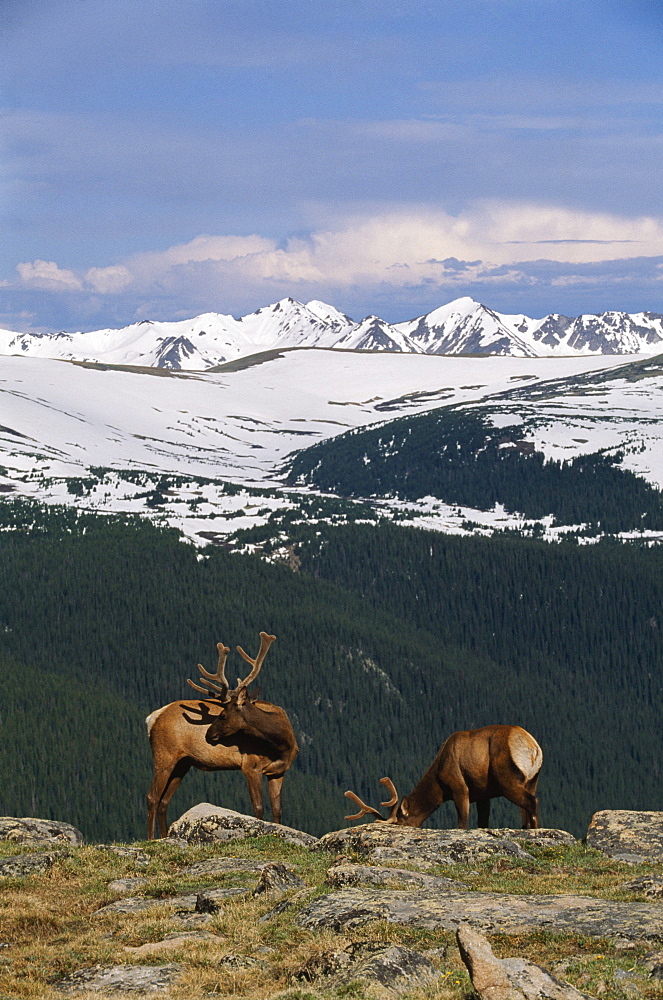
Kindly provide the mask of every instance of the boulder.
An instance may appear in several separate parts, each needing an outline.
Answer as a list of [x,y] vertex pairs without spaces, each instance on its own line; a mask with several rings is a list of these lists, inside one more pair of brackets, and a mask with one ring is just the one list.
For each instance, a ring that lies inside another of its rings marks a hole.
[[197,862],[181,870],[179,874],[183,876],[220,876],[237,873],[260,873],[264,866],[264,861],[253,861],[247,858],[223,857],[225,858],[211,858]]
[[622,884],[619,888],[632,892],[645,895],[646,897],[656,899],[663,899],[663,875],[645,875]]
[[248,895],[249,889],[241,887],[229,887],[218,889],[209,888],[161,898],[149,897],[128,897],[117,900],[100,908],[93,913],[93,917],[115,913],[134,913],[160,907],[173,906],[179,913],[194,912],[219,912],[222,902],[236,896]]
[[494,955],[487,938],[467,924],[461,924],[457,932],[457,939],[461,957],[468,970],[475,990],[481,1000],[587,1000],[587,995],[551,975],[548,971],[526,959],[516,958],[501,960]]
[[122,965],[110,966],[96,966],[86,969],[79,970],[60,980],[55,986],[59,991],[69,993],[81,992],[142,993],[165,993],[182,972],[182,966],[174,964],[159,966]]
[[306,883],[282,863],[275,862],[266,865],[262,868],[259,881],[252,895],[257,896],[266,893],[277,893],[282,894],[292,889],[302,889]]
[[69,856],[69,850],[64,849],[55,851],[24,854],[0,858],[0,876],[9,877],[23,877],[34,874],[38,874],[48,870],[58,861]]
[[511,895],[488,892],[465,892],[449,890],[434,892],[422,889],[381,891],[376,889],[357,888],[342,890],[313,900],[303,906],[296,918],[305,927],[327,927],[338,931],[352,928],[377,920],[431,929],[455,930],[464,921],[481,930],[517,935],[542,930],[602,937],[619,937],[631,940],[661,940],[663,936],[663,911],[659,904],[646,902],[626,903],[572,895]]
[[125,946],[123,950],[138,957],[157,955],[164,952],[178,950],[189,945],[199,943],[221,943],[219,936],[205,931],[180,931],[167,935],[159,942],[147,942],[138,946]]
[[149,883],[150,879],[142,877],[128,877],[113,880],[108,883],[107,887],[109,891],[120,894],[124,894],[140,888]]
[[433,890],[458,889],[468,889],[469,886],[459,881],[427,874],[406,869],[376,866],[365,866],[345,862],[335,865],[327,870],[327,882],[335,888],[359,885],[394,888],[424,887]]
[[362,980],[376,987],[380,996],[408,993],[417,988],[429,985],[440,974],[426,957],[414,950],[396,945],[386,945],[382,942],[363,942],[354,944],[342,951],[331,951],[310,960],[295,974],[295,978],[307,982],[320,982],[323,989],[337,989],[357,980]]
[[643,965],[651,978],[663,980],[663,950],[647,953],[638,963]]
[[663,812],[648,811],[604,810],[595,813],[591,819],[586,838],[587,845],[600,851],[617,860],[635,863],[663,861]]
[[412,864],[422,869],[436,865],[475,864],[493,857],[508,857],[533,861],[532,856],[524,850],[513,836],[498,836],[494,831],[482,830],[441,830],[423,829],[387,824],[368,823],[326,834],[315,844],[313,849],[356,853],[376,864],[387,862]]
[[564,845],[571,846],[577,843],[577,839],[567,831],[551,828],[523,829],[496,828],[486,831],[492,835],[500,838],[513,839],[520,841],[526,841],[528,845],[543,847]]
[[317,838],[305,832],[278,824],[257,819],[253,817],[207,803],[200,803],[187,811],[172,824],[168,836],[182,839],[192,844],[223,842],[250,837],[273,835],[290,843],[311,846],[317,842]]
[[130,860],[138,867],[144,867],[150,864],[150,857],[141,849],[125,845],[115,844],[94,844],[96,850],[106,851],[115,854],[116,856]]
[[83,843],[83,835],[76,827],[64,822],[26,817],[24,818],[0,817],[0,840],[6,840],[23,843],[71,844],[75,846]]

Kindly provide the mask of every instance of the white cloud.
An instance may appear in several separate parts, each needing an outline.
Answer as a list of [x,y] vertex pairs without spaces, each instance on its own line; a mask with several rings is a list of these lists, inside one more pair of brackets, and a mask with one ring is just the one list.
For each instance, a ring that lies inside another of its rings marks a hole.
[[129,269],[123,265],[115,265],[101,268],[97,267],[90,268],[85,275],[85,281],[92,289],[102,294],[113,294],[123,290],[132,283],[133,277]]
[[288,294],[303,286],[302,294],[316,294],[315,289],[372,288],[406,288],[423,283],[441,288],[481,281],[520,284],[534,280],[517,266],[546,259],[564,266],[595,264],[622,259],[663,256],[663,219],[652,217],[629,218],[603,213],[580,212],[536,203],[477,202],[458,215],[421,206],[353,214],[333,225],[319,226],[307,238],[293,237],[282,246],[264,236],[204,235],[158,252],[139,254],[111,267],[92,267],[80,276],[51,262],[37,261],[17,265],[21,285],[57,291],[89,291],[103,295],[131,295],[136,307],[151,296],[166,293],[185,304],[206,298],[223,301],[233,289],[254,289],[254,299],[262,299],[261,288]]
[[82,289],[82,284],[79,278],[70,270],[61,268],[54,262],[37,259],[32,262],[19,263],[16,267],[21,283],[29,287],[55,291],[73,291]]

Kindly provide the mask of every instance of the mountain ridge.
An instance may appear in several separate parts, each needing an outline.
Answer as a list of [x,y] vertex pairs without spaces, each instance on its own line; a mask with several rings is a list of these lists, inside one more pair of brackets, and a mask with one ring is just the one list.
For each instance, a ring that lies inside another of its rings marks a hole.
[[663,314],[650,312],[628,313],[613,311],[569,317],[554,312],[538,320],[522,314],[502,314],[465,295],[412,320],[391,324],[374,314],[357,321],[318,299],[303,303],[289,297],[238,318],[228,314],[208,312],[189,319],[173,321],[142,320],[122,328],[84,332],[24,333],[0,329],[0,354],[142,366],[176,370],[207,370],[265,350],[294,347],[364,350],[437,355],[462,355],[531,357],[654,354],[663,349]]

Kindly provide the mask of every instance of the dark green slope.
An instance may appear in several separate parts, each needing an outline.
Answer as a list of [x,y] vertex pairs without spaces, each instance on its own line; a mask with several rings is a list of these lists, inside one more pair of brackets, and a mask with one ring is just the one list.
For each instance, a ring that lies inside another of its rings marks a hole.
[[663,530],[663,495],[646,482],[616,465],[618,458],[597,454],[581,456],[564,463],[547,459],[533,448],[522,425],[494,428],[483,413],[467,409],[444,409],[420,415],[404,417],[374,429],[351,431],[297,453],[291,464],[289,483],[307,484],[346,497],[396,497],[413,501],[430,495],[451,504],[489,511],[497,504],[536,520],[551,514],[559,525],[589,525],[603,533],[644,529]]
[[[617,547],[550,547],[520,540],[458,539],[395,528],[316,529],[323,533],[300,545],[301,573],[214,548],[201,555],[171,532],[152,525],[28,508],[5,501],[0,507],[6,530],[0,532],[0,814],[50,816],[75,822],[92,839],[132,838],[144,834],[144,796],[151,779],[151,761],[143,721],[150,710],[191,693],[185,682],[198,661],[213,666],[216,641],[257,650],[261,628],[278,635],[259,678],[263,696],[284,706],[293,719],[302,750],[284,785],[284,821],[316,833],[340,826],[347,804],[341,793],[348,787],[377,802],[380,776],[390,774],[402,792],[410,790],[450,731],[495,722],[516,722],[531,730],[543,745],[546,759],[541,786],[543,823],[581,831],[596,808],[663,808],[660,729],[663,575],[660,552]],[[191,772],[170,805],[172,818],[202,799],[249,811],[242,775]],[[437,824],[454,825],[454,807],[446,804],[433,819]],[[496,811],[496,822],[516,823],[518,812],[510,805]],[[229,676],[243,671],[244,662],[234,653],[228,661]]]

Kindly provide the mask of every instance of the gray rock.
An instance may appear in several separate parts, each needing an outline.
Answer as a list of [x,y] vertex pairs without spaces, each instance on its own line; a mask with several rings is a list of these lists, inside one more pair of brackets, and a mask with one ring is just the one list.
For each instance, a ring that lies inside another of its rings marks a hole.
[[107,887],[110,892],[127,893],[140,888],[144,885],[149,883],[149,879],[142,877],[132,877],[130,878],[120,878],[109,882]]
[[569,832],[552,828],[522,829],[496,828],[487,831],[490,835],[513,840],[525,841],[533,846],[542,847],[564,845],[571,846],[577,843],[577,839]]
[[331,951],[311,959],[296,973],[295,978],[301,981],[315,982],[323,977],[323,989],[337,988],[356,980],[364,980],[379,987],[381,995],[398,995],[429,984],[440,974],[427,958],[420,953],[401,946],[386,945],[382,942],[365,942],[352,945],[343,951]]
[[652,978],[663,980],[663,950],[650,952],[641,959],[639,964],[642,964]]
[[[92,917],[97,917],[115,913],[123,914],[126,913],[135,913],[139,912],[163,905],[172,900],[166,900],[153,898],[133,897],[126,897],[105,905],[101,907],[92,914]],[[195,896],[194,899],[194,905],[191,909],[195,908]]]
[[302,879],[283,864],[274,862],[263,866],[258,883],[252,895],[257,896],[267,892],[272,893],[277,892],[282,894],[292,889],[301,889],[305,884]]
[[[115,913],[134,913],[154,908],[171,906],[180,912],[217,912],[220,908],[221,901],[240,895],[248,895],[248,888],[230,887],[223,889],[204,889],[162,898],[127,897],[113,902],[102,907],[93,913],[93,917]],[[205,911],[201,909],[205,904],[210,908]],[[202,899],[203,903],[198,902]]]
[[166,992],[182,972],[182,966],[175,964],[160,966],[121,965],[111,966],[97,966],[87,969],[79,970],[60,980],[56,987],[61,992],[124,992],[140,994]]
[[79,845],[83,843],[83,835],[76,827],[64,822],[26,817],[24,818],[0,817],[0,840],[7,840],[22,843],[39,843]]
[[150,861],[149,856],[141,849],[119,844],[98,844],[94,845],[95,849],[109,852],[114,854],[119,857],[132,860],[138,866],[142,867],[148,865]]
[[605,810],[593,814],[586,837],[586,845],[599,850],[613,858],[633,862],[663,862],[663,812],[642,812],[622,810]]
[[167,935],[159,942],[147,942],[139,946],[125,946],[123,950],[128,953],[139,957],[157,955],[170,951],[174,951],[195,943],[218,943],[222,940],[217,935],[201,930],[193,930],[189,931],[182,930]]
[[58,861],[69,856],[69,851],[64,849],[47,852],[33,853],[17,855],[4,858],[0,858],[0,876],[9,877],[22,877],[47,871]]
[[171,921],[183,929],[193,931],[213,922],[215,916],[210,913],[197,912],[191,913],[184,912],[172,914]]
[[558,1000],[585,1000],[586,995],[551,975],[548,971],[526,959],[516,958],[501,960],[494,955],[487,938],[467,924],[461,924],[457,932],[457,940],[462,960],[468,969],[475,990],[482,1000]]
[[352,956],[354,962],[341,972],[338,978],[339,985],[358,979],[372,982],[392,994],[408,993],[416,988],[428,985],[440,974],[428,959],[418,952],[402,946],[392,945],[386,947],[381,944],[378,950],[372,952],[364,945],[354,949]]
[[325,834],[312,849],[347,852],[352,851],[375,863],[390,862],[410,863],[422,869],[433,865],[474,864],[497,856],[534,860],[514,839],[498,836],[488,830],[442,830],[422,829],[392,825],[369,823]]
[[588,995],[578,990],[570,984],[559,979],[542,967],[524,958],[510,958],[502,960],[502,964],[511,982],[527,1000],[587,1000]]
[[520,994],[514,989],[500,960],[495,957],[487,939],[472,927],[464,923],[457,929],[457,941],[461,957],[468,970],[475,990],[481,1000],[521,1000]]
[[406,869],[375,866],[365,866],[345,863],[332,866],[327,872],[327,882],[334,888],[362,885],[395,888],[408,888],[417,886],[434,890],[457,889],[469,889],[467,885],[459,881],[431,875]]
[[264,861],[252,861],[248,859],[229,857],[231,858],[213,858],[197,862],[181,870],[180,875],[185,876],[221,876],[236,873],[259,873],[264,868]]
[[643,995],[647,984],[646,980],[635,972],[618,968],[614,970],[613,980],[618,989],[629,997],[637,998]]
[[261,964],[261,961],[251,956],[233,953],[223,956],[218,963],[219,965],[237,969],[254,967]]
[[650,898],[659,899],[663,898],[663,876],[659,875],[645,875],[622,884],[619,888],[644,895]]
[[307,833],[285,826],[257,819],[253,817],[207,803],[200,803],[190,809],[171,825],[169,833],[170,837],[181,838],[191,844],[223,842],[250,837],[273,835],[288,842],[311,847],[318,839]]
[[464,921],[477,928],[507,934],[522,934],[542,929],[604,937],[620,937],[639,940],[663,940],[663,909],[654,903],[629,903],[613,902],[589,897],[544,895],[510,895],[485,892],[464,892],[448,890],[437,893],[426,890],[392,890],[388,892],[372,889],[355,889],[341,891],[320,897],[303,906],[297,917],[298,922],[307,927],[328,927],[338,930],[353,928],[370,921],[377,920],[432,929],[454,930]]
[[291,908],[293,904],[290,900],[282,900],[260,918],[259,919],[259,923],[265,923]]

